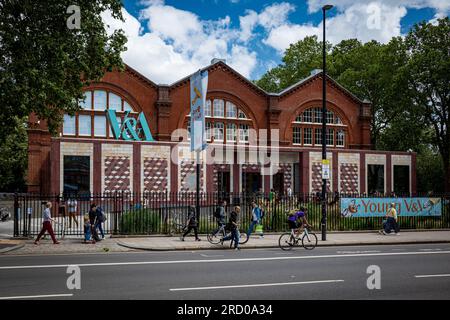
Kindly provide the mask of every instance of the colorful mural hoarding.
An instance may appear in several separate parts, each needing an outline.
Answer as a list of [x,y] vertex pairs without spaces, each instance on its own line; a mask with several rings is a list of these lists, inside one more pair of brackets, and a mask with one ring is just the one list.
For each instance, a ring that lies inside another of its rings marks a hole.
[[341,206],[341,216],[346,217],[384,217],[392,202],[395,204],[395,208],[399,216],[441,216],[442,208],[441,198],[435,198],[421,197],[419,198],[341,198],[340,202]]

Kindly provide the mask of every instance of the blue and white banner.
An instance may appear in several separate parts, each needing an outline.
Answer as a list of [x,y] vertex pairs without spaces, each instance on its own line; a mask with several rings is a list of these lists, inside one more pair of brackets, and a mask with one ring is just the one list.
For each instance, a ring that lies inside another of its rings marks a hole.
[[441,216],[442,208],[441,198],[435,198],[422,197],[418,198],[341,198],[340,203],[341,216],[346,217],[384,217],[389,208],[391,203],[394,203],[398,216]]
[[190,117],[191,137],[191,151],[201,151],[206,148],[205,137],[205,121],[204,108],[206,101],[206,97],[208,81],[208,71],[203,72],[199,71],[191,76],[190,81],[190,102],[191,112]]

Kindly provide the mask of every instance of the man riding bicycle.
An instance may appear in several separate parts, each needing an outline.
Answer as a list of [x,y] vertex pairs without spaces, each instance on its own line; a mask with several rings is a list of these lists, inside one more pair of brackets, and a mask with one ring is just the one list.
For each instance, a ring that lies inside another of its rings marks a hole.
[[295,209],[291,211],[288,215],[288,220],[289,228],[291,229],[295,229],[296,236],[298,236],[301,232],[299,231],[303,231],[303,226],[307,227],[308,223],[306,218],[306,214],[307,210],[304,206],[300,207],[300,210]]

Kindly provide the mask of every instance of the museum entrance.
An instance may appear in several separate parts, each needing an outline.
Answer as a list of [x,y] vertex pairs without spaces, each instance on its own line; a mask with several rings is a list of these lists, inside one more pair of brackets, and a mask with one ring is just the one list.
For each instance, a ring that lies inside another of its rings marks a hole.
[[242,175],[242,192],[247,193],[255,193],[259,191],[262,187],[262,177],[260,173],[248,172],[243,172]]

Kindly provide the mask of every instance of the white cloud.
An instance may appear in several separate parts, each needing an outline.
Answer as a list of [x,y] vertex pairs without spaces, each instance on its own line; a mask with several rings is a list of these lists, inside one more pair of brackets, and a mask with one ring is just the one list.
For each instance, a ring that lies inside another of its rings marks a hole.
[[[333,14],[328,16],[327,21],[327,40],[335,44],[344,39],[356,38],[363,42],[374,40],[384,43],[388,42],[392,37],[401,36],[401,20],[407,13],[407,8],[434,8],[436,11],[436,16],[430,21],[436,23],[437,19],[448,15],[450,8],[450,1],[428,0],[364,0],[356,2],[353,0],[308,0],[308,9],[309,13],[319,12],[324,4],[331,3],[335,6]],[[302,24],[292,24],[286,19],[283,23],[276,27],[269,30],[267,37],[262,41],[266,44],[278,50],[281,55],[290,44],[302,39],[308,35],[317,35],[321,40],[322,32],[322,21],[317,26],[310,23]]]
[[[256,66],[257,57],[255,52],[238,43],[241,31],[230,27],[231,21],[229,16],[212,21],[201,20],[196,14],[165,5],[163,1],[148,1],[140,2],[147,6],[140,12],[140,21],[121,8],[126,22],[114,20],[108,12],[102,14],[103,21],[110,26],[109,32],[120,28],[124,30],[128,38],[127,51],[122,53],[123,61],[155,82],[170,84],[208,65],[213,58],[225,58],[228,64],[246,77],[250,77]],[[146,22],[149,32],[144,32],[141,24]]]

